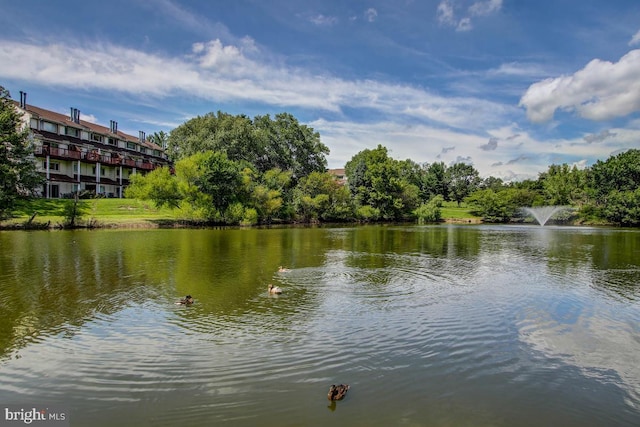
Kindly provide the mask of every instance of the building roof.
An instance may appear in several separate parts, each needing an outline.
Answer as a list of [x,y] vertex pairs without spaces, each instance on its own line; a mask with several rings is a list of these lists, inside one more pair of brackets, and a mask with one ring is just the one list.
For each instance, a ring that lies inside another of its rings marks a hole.
[[[112,135],[124,141],[133,142],[140,144],[147,148],[163,151],[163,148],[152,142],[145,140],[142,143],[139,138],[125,133],[118,130],[116,133],[111,132],[110,128],[95,123],[80,119],[77,123],[72,120],[71,115],[67,115],[27,104],[23,110],[38,118],[66,126],[69,126],[106,136]],[[21,105],[16,101],[13,101],[18,109]]]

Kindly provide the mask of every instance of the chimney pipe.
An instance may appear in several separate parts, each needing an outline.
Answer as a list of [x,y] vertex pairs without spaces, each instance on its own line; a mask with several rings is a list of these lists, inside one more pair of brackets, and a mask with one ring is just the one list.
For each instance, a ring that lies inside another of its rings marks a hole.
[[145,142],[145,132],[143,131],[139,131],[139,141],[141,142]]
[[20,91],[20,108],[22,109],[26,109],[26,103],[27,93],[22,91]]

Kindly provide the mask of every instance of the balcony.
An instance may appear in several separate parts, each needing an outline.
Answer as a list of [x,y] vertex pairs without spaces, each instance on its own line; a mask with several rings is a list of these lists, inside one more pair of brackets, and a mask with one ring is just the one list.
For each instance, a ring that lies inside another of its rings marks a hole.
[[68,149],[46,146],[35,146],[35,155],[41,157],[49,156],[56,159],[71,161],[78,160],[89,163],[100,163],[104,165],[116,166],[120,165],[132,168],[135,168],[146,171],[151,171],[162,166],[164,164],[152,162],[145,158],[140,158],[134,159],[130,158],[126,158],[120,154],[108,152],[107,154],[100,154],[97,150],[91,151],[80,151],[76,149]]
[[53,158],[65,160],[77,160],[81,159],[83,153],[79,151],[52,147],[44,146],[42,147],[36,147],[35,152],[35,156],[44,156],[48,155]]
[[140,169],[147,170],[151,170],[155,169],[155,165],[153,163],[141,161],[137,161],[136,163],[136,167]]

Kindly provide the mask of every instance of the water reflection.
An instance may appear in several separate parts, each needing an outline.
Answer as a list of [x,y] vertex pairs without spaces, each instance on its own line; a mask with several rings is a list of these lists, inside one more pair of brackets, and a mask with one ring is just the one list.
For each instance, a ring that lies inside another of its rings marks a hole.
[[[639,363],[640,234],[636,231],[524,226],[368,226],[351,228],[313,228],[4,233],[0,233],[0,401],[62,403],[71,407],[76,425],[207,425],[223,423],[233,425],[325,425],[332,422],[366,425],[637,425],[640,420]],[[326,395],[329,384],[344,382],[353,386],[347,399],[328,411]],[[193,306],[176,306],[174,302],[188,293],[197,299]],[[281,296],[268,295],[268,282],[283,288]],[[290,272],[278,273],[280,264],[290,268]]]

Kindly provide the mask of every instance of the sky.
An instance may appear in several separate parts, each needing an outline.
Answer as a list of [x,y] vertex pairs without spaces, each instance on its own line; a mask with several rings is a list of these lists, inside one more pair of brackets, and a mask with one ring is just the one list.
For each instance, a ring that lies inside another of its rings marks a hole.
[[327,158],[329,168],[340,168],[361,150],[385,146],[394,160],[410,159],[419,163],[472,164],[483,177],[493,176],[508,181],[536,178],[551,165],[565,163],[583,168],[632,148],[640,148],[640,0],[232,0],[113,0],[102,2],[79,0],[0,0],[0,82],[17,101],[20,91],[27,92],[28,104],[67,114],[71,107],[80,109],[82,118],[104,125],[115,119],[120,130],[133,135],[171,130],[193,117],[219,111],[252,117],[287,112],[315,130],[331,151]]

